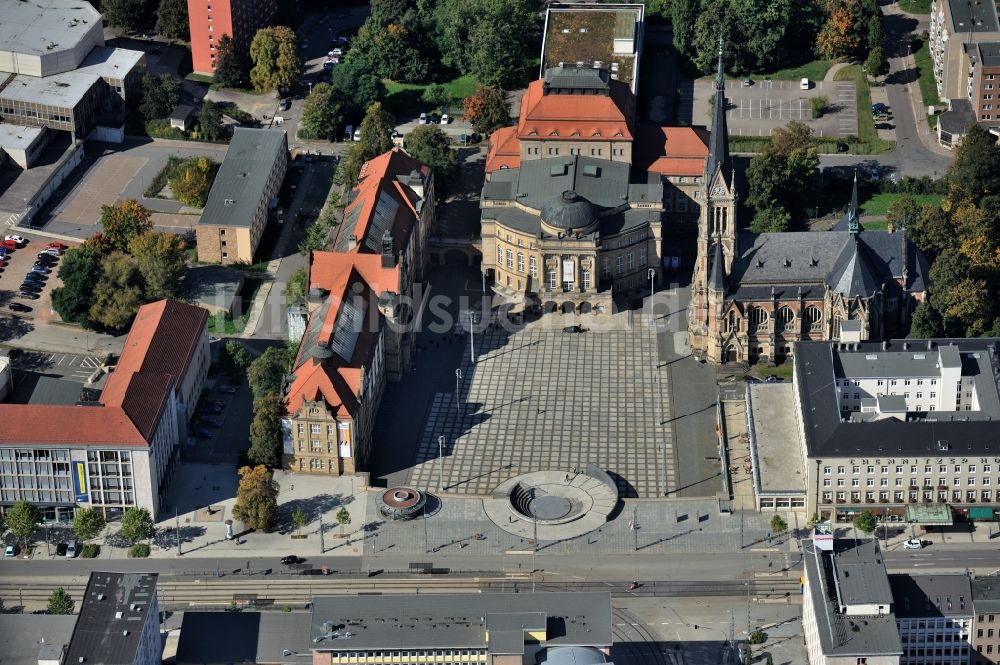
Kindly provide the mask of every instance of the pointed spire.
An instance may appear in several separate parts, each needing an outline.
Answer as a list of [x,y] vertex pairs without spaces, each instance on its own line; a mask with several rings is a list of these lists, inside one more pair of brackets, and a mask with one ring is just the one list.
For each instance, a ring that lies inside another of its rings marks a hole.
[[855,168],[852,190],[852,198],[847,213],[848,229],[849,233],[856,235],[860,230],[858,197],[857,178],[857,171]]
[[716,240],[714,247],[714,252],[711,270],[709,277],[708,288],[716,290],[724,290],[725,286],[725,281],[724,258],[721,241]]
[[725,82],[723,64],[723,40],[720,34],[718,65],[716,78],[714,103],[706,178],[706,186],[710,186],[717,173],[721,168],[723,178],[728,180],[732,167],[728,147],[728,131],[726,121],[726,109]]

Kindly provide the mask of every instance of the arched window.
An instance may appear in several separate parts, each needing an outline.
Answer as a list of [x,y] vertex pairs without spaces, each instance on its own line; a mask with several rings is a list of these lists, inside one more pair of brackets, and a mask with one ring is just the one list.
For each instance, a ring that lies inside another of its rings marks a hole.
[[726,332],[738,332],[740,328],[740,318],[737,312],[734,310],[729,312],[726,318]]
[[809,331],[814,332],[819,332],[822,328],[822,313],[819,308],[811,305],[805,309],[805,324]]
[[766,328],[768,317],[768,312],[764,309],[758,306],[754,306],[750,308],[748,316],[748,333],[754,333],[761,329]]
[[791,329],[794,318],[794,313],[788,306],[781,306],[778,310],[776,316],[776,328],[777,332],[783,332]]

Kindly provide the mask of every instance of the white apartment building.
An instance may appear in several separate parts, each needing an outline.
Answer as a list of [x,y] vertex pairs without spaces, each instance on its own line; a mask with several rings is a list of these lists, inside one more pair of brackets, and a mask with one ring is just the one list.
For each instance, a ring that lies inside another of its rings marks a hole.
[[892,591],[896,621],[903,652],[900,665],[967,665],[970,660],[974,612],[970,580],[967,574],[939,574],[917,575],[895,574],[889,576],[889,584]]

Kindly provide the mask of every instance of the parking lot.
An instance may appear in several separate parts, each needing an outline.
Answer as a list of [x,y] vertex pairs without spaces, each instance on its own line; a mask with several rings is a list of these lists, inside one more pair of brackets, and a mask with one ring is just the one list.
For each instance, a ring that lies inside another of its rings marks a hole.
[[66,354],[61,353],[24,352],[14,362],[14,366],[17,370],[37,372],[42,372],[47,375],[81,382],[85,382],[103,362],[103,358],[92,355]]
[[[3,310],[7,315],[41,321],[47,321],[53,317],[50,297],[52,289],[62,284],[58,277],[58,262],[51,266],[49,275],[41,275],[43,284],[38,299],[28,299],[17,295],[20,286],[37,259],[37,255],[50,240],[42,237],[23,234],[28,241],[26,245],[9,252],[5,265],[0,273],[0,298],[5,304]],[[30,308],[29,312],[13,312],[5,305],[8,303],[20,303]]]
[[[793,120],[805,123],[819,136],[848,136],[857,134],[857,112],[855,84],[851,81],[811,82],[808,90],[800,89],[800,81],[783,81],[755,80],[750,86],[744,86],[741,80],[730,80],[725,83],[728,102],[727,122],[730,135],[767,136],[776,128],[783,127]],[[709,125],[711,121],[710,99],[714,94],[714,79],[701,79],[694,82],[694,99],[692,124]],[[819,119],[812,119],[811,99],[820,96],[826,97],[830,109]]]

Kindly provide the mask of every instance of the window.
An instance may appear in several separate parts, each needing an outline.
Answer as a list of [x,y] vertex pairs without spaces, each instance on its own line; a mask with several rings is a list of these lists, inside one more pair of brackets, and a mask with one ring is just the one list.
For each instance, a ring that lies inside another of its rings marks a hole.
[[591,289],[591,278],[589,270],[582,270],[582,286],[585,291]]
[[628,255],[628,267],[629,271],[635,270],[635,255],[633,251],[629,251],[627,257]]
[[831,487],[831,479],[827,478],[823,480],[823,486],[826,487]]
[[869,474],[873,474],[875,471],[875,467],[871,465],[870,465],[866,467],[866,472]]
[[532,256],[529,259],[529,274],[531,278],[537,278],[537,261],[536,257]]
[[611,271],[610,258],[604,257],[602,261],[602,274],[604,279],[609,279],[611,276]]
[[319,434],[320,432],[320,425],[315,423],[310,425],[310,433],[313,434]]
[[553,290],[556,288],[556,280],[557,274],[556,270],[548,270],[547,275],[548,289]]
[[517,255],[517,270],[519,273],[523,273],[525,268],[524,263],[524,254],[519,252]]
[[616,257],[616,274],[623,274],[623,258],[621,254]]
[[826,475],[830,475],[831,471],[831,467],[829,466],[824,466],[823,471],[824,474]]
[[508,249],[505,251],[506,259],[506,266],[509,270],[513,268],[513,254],[512,250]]
[[503,253],[503,249],[499,244],[497,247],[497,262],[498,266],[503,264],[504,255]]
[[645,243],[639,247],[639,263],[640,267],[646,266],[647,262],[646,248]]
[[843,475],[846,471],[846,470],[845,466],[841,465],[840,464],[837,468],[837,473],[841,475]]
[[899,474],[903,473],[903,466],[899,465],[898,465],[896,466],[895,467],[895,473]]

